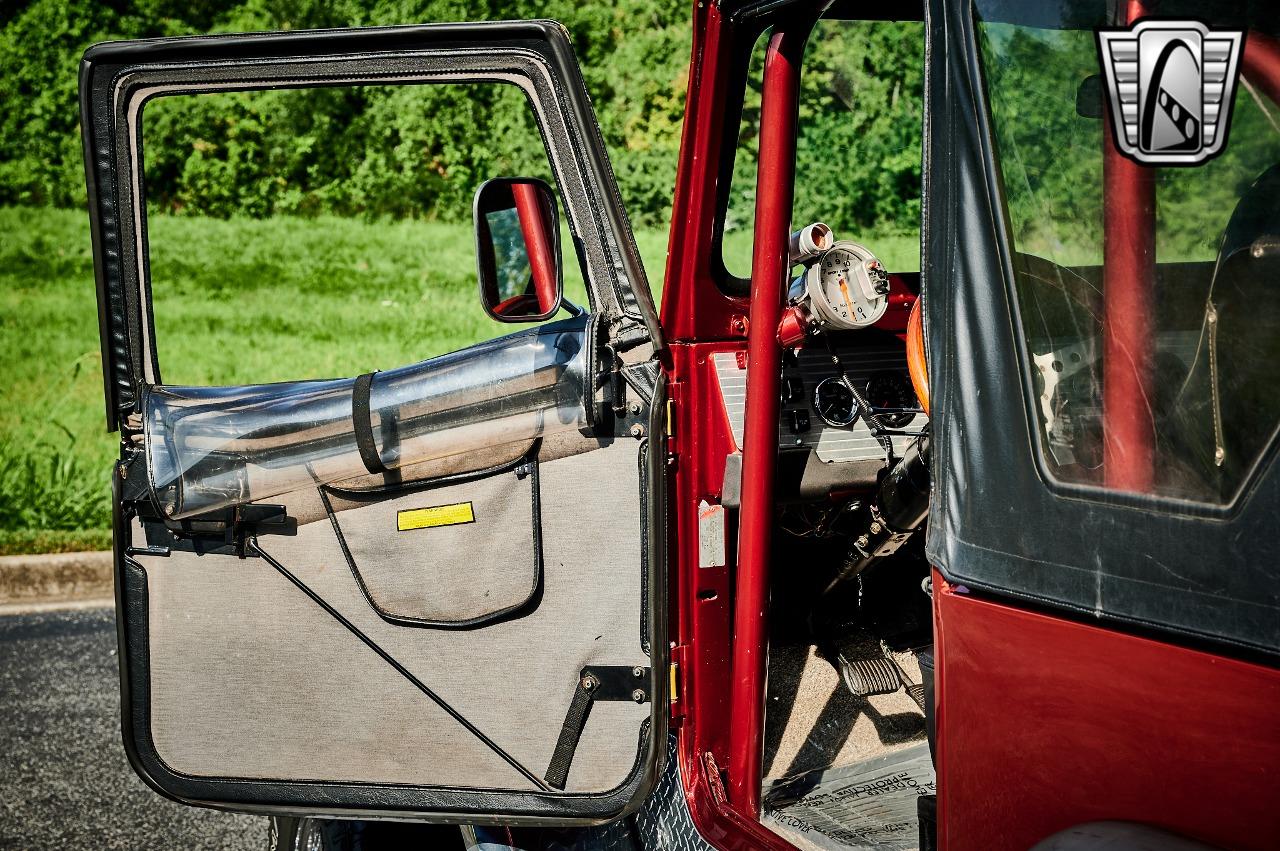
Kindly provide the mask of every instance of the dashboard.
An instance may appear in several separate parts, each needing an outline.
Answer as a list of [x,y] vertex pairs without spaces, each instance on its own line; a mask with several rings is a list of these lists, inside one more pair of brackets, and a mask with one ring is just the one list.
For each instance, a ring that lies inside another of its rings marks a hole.
[[[876,486],[885,467],[903,456],[929,424],[912,384],[904,333],[919,291],[919,273],[890,274],[871,250],[852,240],[835,240],[830,228],[819,221],[791,235],[789,250],[792,267],[804,267],[792,282],[776,335],[784,349],[777,440],[779,454],[777,498],[821,499]],[[713,353],[712,362],[728,424],[737,448],[744,443],[747,373],[746,351]]]
[[[834,493],[873,486],[889,458],[886,448],[872,432],[863,416],[842,424],[832,388],[845,389],[826,346],[814,345],[784,356],[778,437],[781,497],[824,498]],[[917,407],[907,367],[905,346],[890,334],[844,333],[833,345],[847,377],[875,408]],[[745,352],[719,352],[711,355],[725,413],[736,446],[742,447],[745,426],[746,366]],[[895,457],[900,457],[929,419],[919,411],[882,417],[882,422],[893,430],[904,432],[884,439],[891,442]]]
[[[836,369],[824,348],[802,349],[784,362],[782,383],[783,395],[778,431],[780,451],[810,451],[823,463],[839,463],[853,461],[887,461],[887,453],[861,416],[851,424],[838,425],[825,419],[819,409],[820,403],[829,400],[831,384],[840,384]],[[838,344],[836,348],[850,380],[866,394],[874,406],[889,400],[864,390],[890,384],[911,395],[905,398],[914,402],[903,346]],[[742,446],[745,420],[746,362],[735,352],[719,352],[712,356],[723,402],[735,443]],[[904,431],[918,431],[928,420],[922,412],[903,416],[895,423],[886,423]],[[912,438],[900,434],[891,438],[896,455],[902,455]]]

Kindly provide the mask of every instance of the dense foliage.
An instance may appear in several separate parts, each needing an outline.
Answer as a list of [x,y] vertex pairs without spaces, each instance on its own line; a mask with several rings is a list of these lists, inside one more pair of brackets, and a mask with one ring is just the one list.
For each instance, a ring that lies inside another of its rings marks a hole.
[[[820,19],[807,43],[801,84],[793,222],[798,226],[818,219],[832,226],[839,238],[916,232],[919,223],[924,60],[923,25],[917,22],[851,21]],[[759,39],[752,53],[725,223],[725,268],[743,278],[750,273],[749,247],[753,220],[764,55],[768,36]],[[917,259],[898,269],[915,269]]]
[[[367,4],[353,0],[219,0],[189,5],[172,0],[35,0],[0,22],[0,98],[7,106],[0,125],[0,204],[77,206],[84,202],[76,91],[78,58],[88,44],[105,39],[200,33],[527,17],[557,18],[570,30],[630,214],[639,226],[665,225],[672,195],[690,49],[689,3],[684,0],[549,0],[380,0]],[[479,180],[498,174],[538,173],[546,159],[522,95],[508,85],[481,86],[368,87],[163,98],[148,105],[144,121],[149,203],[163,210],[217,215],[330,214],[458,220],[469,215],[469,198]],[[919,26],[855,25],[866,32],[846,32],[835,24],[815,36],[807,61],[801,166],[815,192],[799,191],[797,217],[825,216],[851,225],[911,228],[918,218],[921,51]],[[735,196],[749,217],[758,104],[758,73],[746,111]],[[849,51],[847,38],[858,39],[859,50]],[[834,180],[842,192],[824,191]]]
[[[641,222],[659,221],[670,202],[689,53],[688,7],[684,2],[577,3],[566,0],[384,0],[368,4],[351,0],[213,0],[191,5],[170,0],[101,3],[96,0],[35,0],[0,24],[0,98],[7,106],[0,123],[0,204],[76,206],[84,202],[76,91],[79,56],[90,43],[107,39],[181,34],[546,16],[563,21],[569,28],[628,200]],[[454,218],[470,206],[454,203],[474,189],[475,178],[522,164],[532,153],[502,141],[504,125],[527,121],[518,91],[495,85],[487,97],[453,87],[338,89],[182,98],[148,107],[146,143],[150,201],[176,211],[199,199],[202,212],[216,214],[327,213]]]

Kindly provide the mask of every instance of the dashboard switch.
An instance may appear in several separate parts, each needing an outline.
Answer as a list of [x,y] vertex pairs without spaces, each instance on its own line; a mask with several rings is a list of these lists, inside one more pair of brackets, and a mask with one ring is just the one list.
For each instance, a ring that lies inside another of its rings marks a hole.
[[800,434],[810,431],[810,420],[808,412],[803,409],[793,409],[786,412],[789,428],[792,434]]
[[804,394],[804,383],[802,377],[795,375],[784,375],[782,380],[781,393],[781,400],[784,405],[794,404],[802,401]]

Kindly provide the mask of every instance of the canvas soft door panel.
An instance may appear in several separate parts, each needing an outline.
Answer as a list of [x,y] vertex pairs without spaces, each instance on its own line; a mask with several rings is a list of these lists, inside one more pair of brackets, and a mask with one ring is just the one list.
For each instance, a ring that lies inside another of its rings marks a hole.
[[453,477],[447,482],[372,492],[347,491],[337,488],[322,488],[322,498],[352,574],[371,605],[385,620],[405,625],[448,628],[476,627],[515,614],[534,604],[541,582],[542,558],[539,536],[538,460],[533,455],[491,472]]
[[[138,748],[171,771],[207,783],[270,782],[286,800],[289,784],[359,782],[466,790],[507,789],[539,792],[582,669],[594,665],[649,668],[650,660],[642,644],[641,516],[647,508],[642,481],[643,444],[627,439],[538,464],[537,484],[551,508],[542,513],[539,535],[544,573],[535,600],[510,616],[461,630],[395,624],[374,610],[349,566],[334,526],[350,529],[349,511],[336,510],[337,525],[315,510],[315,491],[290,498],[289,510],[310,519],[292,536],[261,537],[260,550],[319,599],[319,604],[263,559],[174,551],[167,557],[140,555],[132,559],[126,581],[147,603],[131,615],[130,627],[147,647],[150,666],[134,675],[133,716]],[[640,779],[635,770],[649,744],[651,703],[601,702],[590,712],[568,774],[567,793],[615,793]],[[521,773],[348,631],[325,607],[347,621],[538,780]],[[424,490],[367,506],[393,519],[393,505],[434,493],[453,499],[467,489],[482,513],[487,489],[516,478],[513,470],[444,488]],[[509,500],[528,521],[529,474]],[[432,606],[430,584],[414,583],[420,595],[414,605]],[[431,563],[445,580],[461,564]],[[135,526],[132,537],[141,546],[145,535]]]

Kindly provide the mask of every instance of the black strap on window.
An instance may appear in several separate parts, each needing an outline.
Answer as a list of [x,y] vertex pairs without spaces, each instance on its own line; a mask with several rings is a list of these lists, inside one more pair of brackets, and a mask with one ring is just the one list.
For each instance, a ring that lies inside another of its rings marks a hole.
[[549,766],[544,778],[548,786],[564,790],[573,758],[585,727],[591,708],[595,701],[628,701],[642,704],[650,701],[649,685],[651,671],[650,667],[604,666],[588,666],[581,670],[578,682]]
[[375,442],[372,426],[370,403],[371,382],[375,374],[371,372],[358,376],[355,380],[352,393],[352,418],[358,450],[365,467],[372,474],[381,474],[389,472],[382,461]]

